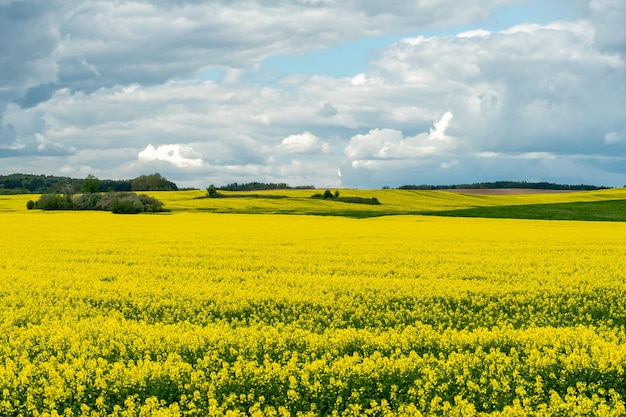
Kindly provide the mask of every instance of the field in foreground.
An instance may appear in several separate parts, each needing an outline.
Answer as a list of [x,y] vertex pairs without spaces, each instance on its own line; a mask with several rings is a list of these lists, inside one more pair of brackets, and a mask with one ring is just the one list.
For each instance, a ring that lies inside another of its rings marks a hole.
[[477,219],[399,216],[360,219],[310,216],[216,214],[179,209],[167,215],[118,216],[99,212],[32,212],[9,210],[0,213],[4,237],[0,242],[0,311],[0,415],[164,415],[313,415],[623,415],[626,395],[626,223]]

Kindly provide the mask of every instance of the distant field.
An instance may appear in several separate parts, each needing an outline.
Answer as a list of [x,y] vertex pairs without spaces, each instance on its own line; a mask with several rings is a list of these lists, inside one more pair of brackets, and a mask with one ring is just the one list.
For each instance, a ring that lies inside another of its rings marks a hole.
[[[530,193],[524,190],[520,193],[488,194],[438,191],[392,190],[340,190],[341,197],[356,197],[364,199],[376,198],[381,205],[356,204],[339,201],[310,198],[317,191],[307,190],[281,190],[246,192],[222,192],[226,198],[205,198],[206,191],[167,192],[148,193],[163,201],[169,209],[176,211],[202,211],[219,213],[296,214],[329,215],[363,218],[388,215],[419,214],[435,214],[454,215],[453,211],[491,207],[502,207],[499,213],[506,213],[508,206],[573,203],[590,203],[610,201],[626,200],[626,188],[608,190],[549,193],[544,192]],[[597,205],[597,210],[613,209],[608,205]],[[485,211],[483,216],[490,217],[489,212]],[[619,215],[611,220],[620,220]],[[607,215],[605,219],[611,219],[611,215]]]
[[[310,198],[319,191],[311,190],[281,190],[242,192],[221,192],[225,198],[207,198],[205,191],[146,192],[164,203],[166,209],[175,212],[189,211],[240,214],[285,214],[339,216],[359,218],[375,217],[389,215],[434,215],[466,217],[506,218],[560,220],[626,221],[624,206],[626,199],[626,188],[593,191],[553,192],[542,190],[502,189],[496,191],[472,190],[435,191],[409,190],[339,190],[343,201]],[[0,195],[0,212],[25,211],[28,199],[36,200],[38,195]],[[380,204],[358,204],[376,197]]]
[[[222,191],[224,198],[207,198],[205,190],[185,191],[151,192],[146,193],[164,202],[165,208],[173,212],[189,211],[242,214],[286,214],[340,216],[362,218],[390,215],[419,215],[423,214],[468,217],[484,217],[624,221],[625,215],[620,202],[626,200],[626,188],[599,190],[600,191],[548,192],[541,190],[533,194],[528,190],[500,190],[496,193],[471,190],[438,191],[406,190],[339,190],[342,198],[358,201],[376,198],[380,204],[360,204],[352,202],[310,198],[320,190],[281,190],[242,192],[232,192]],[[0,195],[0,212],[15,211],[25,211],[28,199],[36,200],[39,195]],[[569,203],[586,203],[569,205]]]

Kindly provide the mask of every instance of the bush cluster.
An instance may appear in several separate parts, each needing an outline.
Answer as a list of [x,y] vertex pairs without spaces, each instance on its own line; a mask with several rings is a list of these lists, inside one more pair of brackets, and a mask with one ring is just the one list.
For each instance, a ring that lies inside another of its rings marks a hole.
[[119,214],[135,214],[147,212],[163,212],[163,203],[152,197],[142,194],[137,194],[130,192],[110,192],[108,193],[84,193],[73,197],[59,194],[43,194],[37,202],[30,200],[27,204],[27,209],[56,210],[90,210],[109,211]]
[[311,196],[313,198],[320,198],[327,199],[338,198],[340,194],[338,190],[337,190],[333,193],[328,189],[327,188],[323,194],[319,193],[317,193]]
[[370,198],[356,197],[340,197],[339,191],[337,190],[333,193],[327,189],[323,194],[317,193],[311,196],[311,198],[318,199],[329,199],[343,202],[348,203],[365,204],[378,205],[380,204],[379,200],[375,197]]

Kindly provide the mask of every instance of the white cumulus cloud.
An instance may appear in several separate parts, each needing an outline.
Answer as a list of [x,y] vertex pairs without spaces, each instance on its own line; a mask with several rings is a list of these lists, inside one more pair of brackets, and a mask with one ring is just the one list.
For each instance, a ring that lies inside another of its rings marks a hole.
[[164,161],[180,168],[184,168],[199,167],[203,165],[202,159],[195,157],[197,154],[191,147],[178,144],[168,144],[155,147],[150,144],[138,154],[138,160],[145,162],[154,161]]
[[611,145],[612,144],[617,144],[625,140],[625,135],[621,133],[617,132],[607,132],[605,135],[605,144]]
[[424,157],[429,155],[444,154],[453,149],[455,145],[453,138],[446,135],[446,131],[450,124],[453,116],[451,112],[446,112],[439,121],[435,122],[429,133],[423,133],[410,137],[405,137],[402,131],[394,129],[374,129],[363,135],[355,135],[345,149],[346,154],[351,160],[364,159],[408,159]]
[[[624,82],[626,74],[626,0],[568,0],[579,12],[560,14],[550,23],[517,16],[508,29],[491,21],[509,4],[541,3],[521,0],[496,0],[395,2],[316,0],[217,0],[206,2],[194,0],[96,1],[62,0],[0,1],[0,165],[5,172],[38,172],[49,174],[134,177],[146,172],[146,162],[173,171],[189,185],[201,187],[208,181],[216,183],[259,181],[328,185],[339,179],[347,187],[366,187],[419,182],[450,183],[525,178],[525,169],[541,181],[622,185],[626,180],[623,158],[626,153],[626,114]],[[336,62],[337,54],[367,45],[370,53],[352,68]],[[413,37],[385,45],[402,34]],[[307,65],[312,58],[327,66]]]
[[323,143],[319,138],[310,132],[306,131],[300,134],[291,135],[283,139],[278,148],[282,153],[297,154],[304,154],[319,153],[328,151],[329,147],[328,143]]

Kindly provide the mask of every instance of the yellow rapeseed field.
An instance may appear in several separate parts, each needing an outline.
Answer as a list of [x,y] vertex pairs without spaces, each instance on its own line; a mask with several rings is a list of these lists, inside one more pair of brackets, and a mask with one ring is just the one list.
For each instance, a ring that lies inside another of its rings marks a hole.
[[[423,416],[626,415],[626,223],[441,218],[403,215],[363,219],[277,214],[221,214],[209,212],[218,202],[200,198],[201,191],[176,194],[157,194],[173,212],[147,215],[116,215],[106,212],[48,212],[24,210],[28,195],[0,198],[0,310],[0,415],[29,416],[323,416],[330,415]],[[401,206],[425,204],[416,198],[442,199],[441,207],[456,207],[479,198],[498,203],[496,198],[378,191],[371,194]],[[232,199],[223,204],[277,204],[281,199]],[[534,197],[564,202],[565,195]],[[310,189],[302,194],[303,204],[309,204]]]
[[148,193],[164,202],[167,208],[174,210],[232,213],[275,213],[320,214],[334,215],[340,213],[349,213],[360,212],[372,214],[414,214],[418,212],[450,210],[478,207],[536,204],[622,200],[626,200],[626,188],[604,190],[547,194],[488,195],[453,193],[440,191],[390,190],[339,190],[342,197],[358,197],[366,199],[374,197],[380,201],[381,205],[351,204],[330,200],[311,199],[311,196],[321,190],[277,190],[250,192],[236,192],[220,191],[226,198],[205,198],[207,193],[203,190],[164,192],[152,192]]

